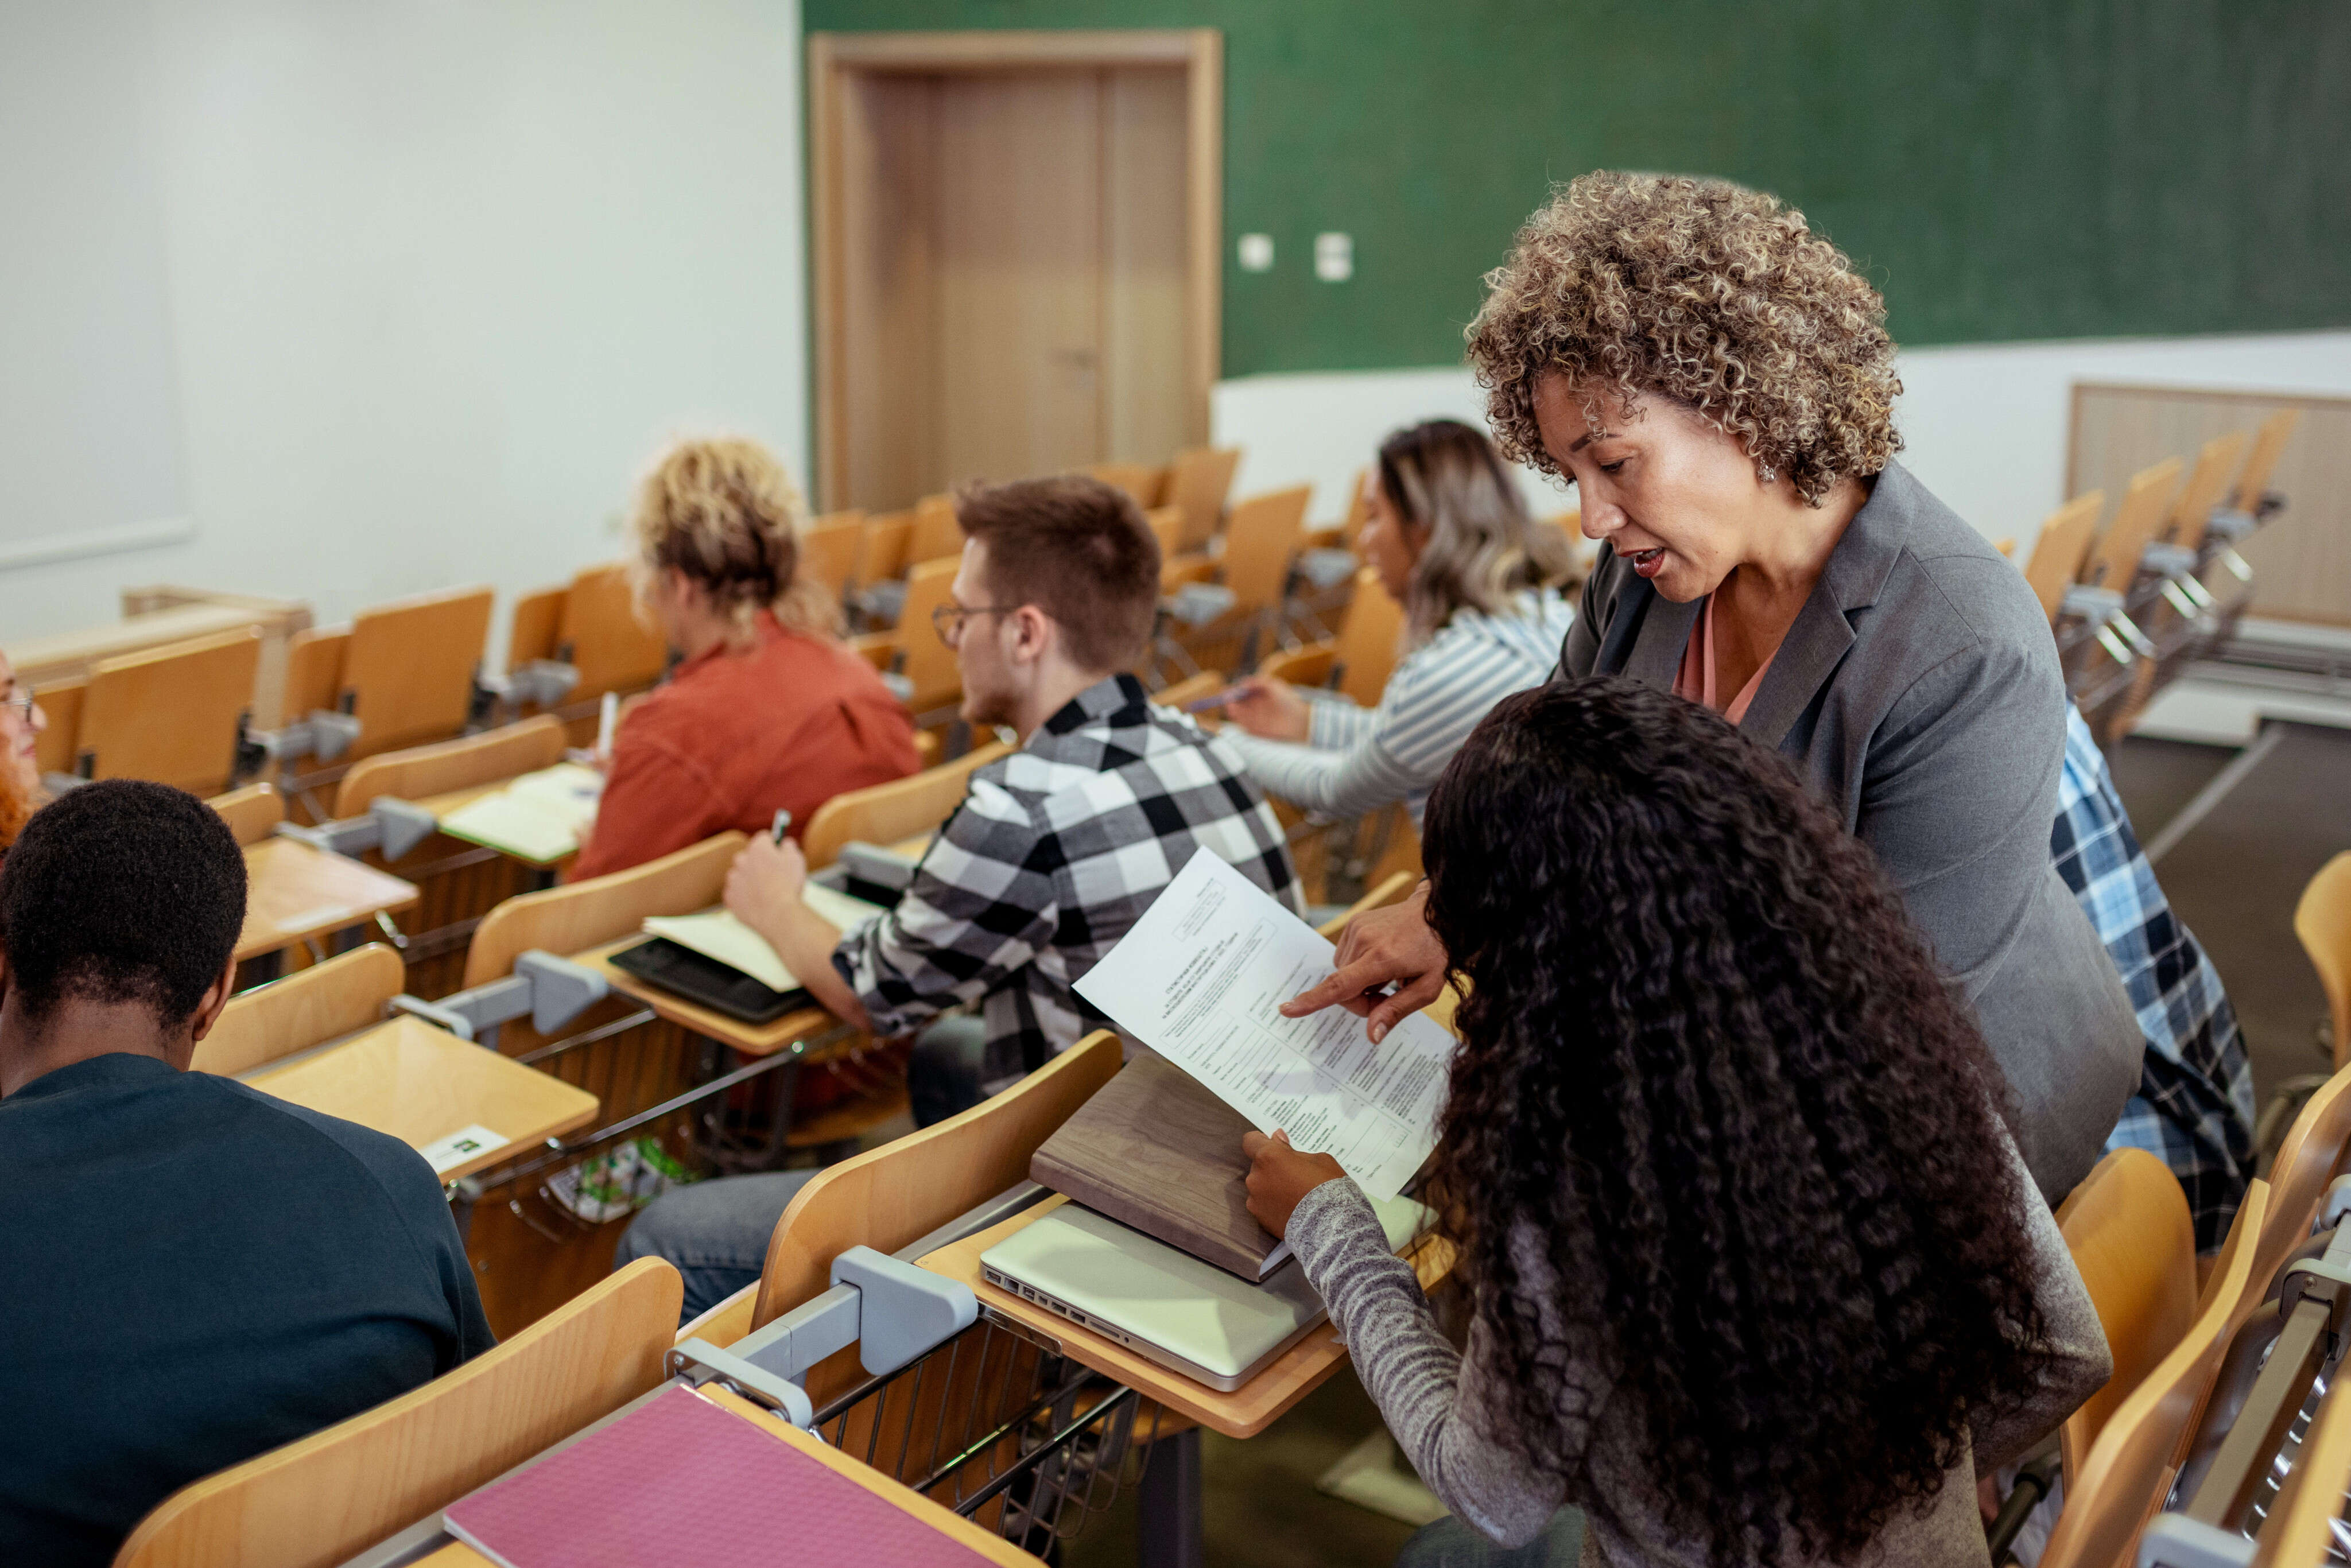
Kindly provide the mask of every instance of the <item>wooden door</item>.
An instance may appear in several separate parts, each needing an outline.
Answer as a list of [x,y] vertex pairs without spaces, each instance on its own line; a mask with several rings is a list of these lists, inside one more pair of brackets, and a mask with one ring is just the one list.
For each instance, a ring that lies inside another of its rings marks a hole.
[[1120,460],[1160,465],[1176,450],[1205,440],[1216,353],[1215,35],[820,35],[810,42],[820,376],[818,486],[828,507],[897,508],[972,479],[1019,479]]

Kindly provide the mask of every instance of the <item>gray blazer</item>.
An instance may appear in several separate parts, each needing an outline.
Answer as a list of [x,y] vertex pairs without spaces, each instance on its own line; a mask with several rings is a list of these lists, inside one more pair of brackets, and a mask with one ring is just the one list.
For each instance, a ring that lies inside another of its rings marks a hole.
[[[2089,1172],[2139,1079],[2144,1040],[2110,956],[2054,868],[2050,850],[2064,741],[2064,685],[2049,625],[2019,571],[1897,465],[1888,465],[1844,536],[1764,675],[1740,728],[1788,757],[1882,860],[1938,958],[1967,995],[2018,1103],[2012,1130],[2028,1167],[2053,1204]],[[1701,606],[1667,601],[1624,562],[1604,550],[1562,652],[1563,674],[1615,673],[1669,688]]]

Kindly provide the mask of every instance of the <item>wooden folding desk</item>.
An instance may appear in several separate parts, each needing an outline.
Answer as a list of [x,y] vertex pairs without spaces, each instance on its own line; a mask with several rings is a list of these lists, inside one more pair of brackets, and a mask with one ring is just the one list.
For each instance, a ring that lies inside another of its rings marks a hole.
[[[803,1431],[789,1427],[724,1388],[705,1387],[696,1396],[743,1418],[766,1434],[811,1458],[923,1522],[935,1531],[988,1562],[1018,1568],[1034,1568],[1040,1561],[992,1532]],[[410,1568],[490,1568],[490,1560],[465,1544],[455,1540],[424,1556],[411,1560]],[[789,1548],[779,1548],[778,1561],[789,1560]]]
[[527,1153],[548,1138],[590,1124],[601,1107],[596,1096],[410,1016],[402,1016],[340,1041],[264,1065],[239,1077],[252,1087],[290,1103],[387,1134],[421,1149],[470,1126],[484,1126],[507,1141],[440,1171],[443,1180],[452,1181]]
[[246,919],[234,953],[237,961],[273,957],[294,945],[413,906],[419,891],[409,883],[350,859],[323,852],[292,839],[274,836],[245,849],[249,888]]
[[[841,1054],[857,1034],[852,1027],[819,1006],[797,1009],[767,1024],[752,1025],[722,1015],[610,964],[610,955],[647,939],[641,931],[572,956],[574,960],[603,976],[615,992],[638,1001],[664,1019],[746,1058],[765,1059],[788,1051],[795,1053],[799,1066],[819,1065]],[[905,1109],[906,1098],[903,1089],[878,1103],[872,1095],[852,1099],[799,1123],[779,1126],[776,1146],[808,1147],[841,1142]],[[797,1083],[788,1082],[778,1090],[779,1100],[786,1104]],[[798,1067],[782,1067],[777,1071],[797,1074]]]
[[[985,1308],[1018,1324],[1023,1332],[1058,1345],[1062,1354],[1213,1430],[1238,1439],[1256,1436],[1332,1375],[1349,1354],[1335,1325],[1325,1321],[1238,1391],[1219,1392],[1141,1356],[1061,1316],[986,1283],[978,1260],[988,1249],[1069,1200],[1057,1195],[1007,1220],[919,1260],[921,1267],[969,1285]],[[1407,1254],[1425,1291],[1435,1289],[1451,1271],[1454,1249],[1443,1237],[1430,1236],[1420,1239]]]

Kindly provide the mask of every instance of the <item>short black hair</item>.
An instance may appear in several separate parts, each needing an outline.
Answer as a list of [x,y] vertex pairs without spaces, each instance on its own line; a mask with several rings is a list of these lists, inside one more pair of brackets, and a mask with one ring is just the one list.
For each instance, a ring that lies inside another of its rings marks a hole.
[[1071,662],[1090,672],[1105,673],[1132,665],[1148,647],[1157,614],[1161,573],[1159,542],[1129,493],[1085,475],[1067,475],[1041,479],[967,486],[955,497],[958,521],[967,537],[985,543],[990,597],[1002,603],[1035,605],[1061,627]]
[[166,1030],[189,1019],[225,967],[242,928],[248,884],[243,853],[224,820],[199,799],[176,789],[151,782],[119,779],[74,787],[34,815],[0,863],[0,947],[5,947],[9,981],[28,1017],[38,1021],[67,998],[147,1004]]

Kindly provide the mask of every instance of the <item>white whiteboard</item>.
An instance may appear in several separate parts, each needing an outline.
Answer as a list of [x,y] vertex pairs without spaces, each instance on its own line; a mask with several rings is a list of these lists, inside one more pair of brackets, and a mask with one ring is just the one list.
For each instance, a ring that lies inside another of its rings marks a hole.
[[152,132],[155,30],[146,0],[0,0],[0,570],[189,538],[169,313],[162,195]]

